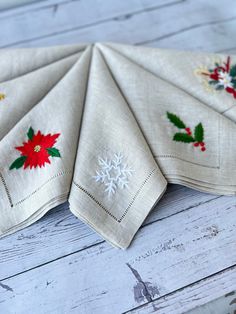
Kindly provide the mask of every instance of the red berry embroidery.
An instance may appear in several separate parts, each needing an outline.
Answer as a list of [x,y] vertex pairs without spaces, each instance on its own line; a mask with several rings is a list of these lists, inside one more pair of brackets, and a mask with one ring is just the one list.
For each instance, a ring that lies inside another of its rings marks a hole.
[[209,85],[213,86],[215,90],[224,90],[228,93],[232,94],[232,95],[236,100],[236,64],[231,66],[230,63],[230,58],[228,55],[227,61],[220,65],[219,63],[215,63],[215,67],[213,69],[209,69],[208,71],[201,72],[201,74],[207,76],[209,80],[208,81]]
[[186,131],[188,135],[192,135],[191,129],[188,127],[184,129],[186,130],[184,131]]
[[31,127],[30,127],[27,134],[28,138],[28,142],[24,142],[22,146],[14,147],[21,152],[21,157],[17,158],[10,166],[10,170],[15,169],[20,169],[23,165],[25,170],[28,166],[30,169],[38,167],[44,167],[46,163],[51,163],[48,157],[61,157],[60,153],[58,149],[54,147],[57,139],[60,135],[60,133],[55,134],[51,135],[52,134],[43,135],[39,130],[36,135]]
[[185,123],[176,115],[172,113],[167,112],[167,117],[172,124],[179,129],[183,129],[186,131],[184,132],[178,132],[174,134],[173,139],[175,141],[187,143],[193,143],[194,148],[195,147],[199,147],[202,152],[206,151],[205,144],[203,141],[204,137],[204,130],[202,124],[202,123],[197,124],[194,129],[193,136],[192,133],[191,128],[185,126]]

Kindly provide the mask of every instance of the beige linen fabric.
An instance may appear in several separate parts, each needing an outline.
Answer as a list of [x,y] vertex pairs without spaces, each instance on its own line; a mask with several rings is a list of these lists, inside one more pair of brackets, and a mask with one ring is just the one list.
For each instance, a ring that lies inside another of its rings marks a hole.
[[[236,190],[235,145],[236,99],[224,88],[220,91],[207,85],[207,77],[195,70],[214,67],[215,62],[221,63],[227,61],[227,56],[131,46],[109,43],[98,43],[93,45],[79,45],[32,49],[2,50],[0,54],[0,92],[6,96],[0,103],[0,236],[4,236],[33,223],[53,207],[69,200],[70,210],[79,218],[87,223],[108,241],[117,247],[126,248],[150,211],[164,193],[168,182],[180,184],[204,191],[219,194],[234,195]],[[20,152],[14,148],[28,141],[27,134],[30,127],[46,135],[60,133],[55,145],[60,152],[60,158],[50,157],[50,164],[46,163],[44,167],[9,169],[12,162],[20,156]],[[194,127],[200,123],[204,128],[204,141],[206,150],[201,151],[201,146],[173,140],[173,135],[180,130],[167,117],[167,112],[177,114],[194,133]],[[231,56],[231,64],[236,63],[236,58]]]

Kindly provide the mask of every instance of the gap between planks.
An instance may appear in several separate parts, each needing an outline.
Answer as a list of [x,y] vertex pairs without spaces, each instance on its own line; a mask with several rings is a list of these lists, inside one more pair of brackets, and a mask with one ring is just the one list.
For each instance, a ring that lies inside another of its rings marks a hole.
[[[113,21],[124,21],[133,17],[137,15],[144,14],[148,12],[153,12],[170,7],[183,4],[187,0],[174,0],[176,1],[171,1],[166,3],[162,3],[159,5],[151,6],[149,5],[145,6],[141,9],[134,10],[130,11],[127,7],[127,11],[125,11],[119,14],[103,19],[99,20],[89,23],[85,23],[76,27],[66,28],[59,30],[56,32],[47,34],[40,36],[29,38],[30,39],[20,40],[9,44],[1,45],[3,44],[0,45],[2,48],[11,47],[18,44],[26,43],[36,41],[41,39],[53,37],[60,34],[70,33],[75,31],[76,30],[80,30],[86,28],[95,27],[101,24],[107,23]],[[49,5],[42,8],[47,8],[51,9],[54,5]],[[68,1],[70,2],[66,2],[66,4],[73,2],[74,3],[78,1]],[[64,4],[63,1],[59,6]],[[3,15],[2,21],[4,21],[4,17]],[[1,11],[0,13],[0,18],[1,16]],[[36,18],[35,16],[34,19]]]
[[[216,273],[206,277],[198,281],[164,295],[159,298],[153,298],[151,301],[131,309],[122,314],[148,314],[157,311],[158,314],[176,314],[185,312],[193,309],[199,306],[199,300],[203,300],[202,305],[212,301],[224,295],[226,296],[231,292],[236,290],[236,265],[231,266]],[[229,277],[232,282],[226,282],[225,277]],[[196,289],[197,291],[198,298],[196,298]],[[212,289],[215,293],[213,296]],[[207,294],[209,290],[211,293]],[[176,300],[180,300],[177,303]]]

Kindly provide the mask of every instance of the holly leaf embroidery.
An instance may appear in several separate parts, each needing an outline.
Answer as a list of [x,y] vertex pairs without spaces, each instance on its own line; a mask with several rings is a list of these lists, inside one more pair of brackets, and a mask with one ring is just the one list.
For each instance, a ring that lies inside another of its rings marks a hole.
[[194,132],[195,141],[198,142],[203,142],[204,136],[204,130],[202,124],[203,123],[200,123],[195,127]]
[[16,169],[17,169],[21,168],[24,164],[25,160],[26,162],[27,157],[26,156],[22,156],[18,158],[17,158],[11,165],[9,169],[11,170],[15,168]]
[[224,88],[224,86],[223,85],[219,85],[214,88],[219,91],[219,90],[223,90]]
[[185,133],[176,133],[173,138],[173,140],[180,142],[189,143],[193,142],[195,141],[193,137],[192,136]]
[[230,75],[231,77],[235,77],[236,75],[236,65],[235,65],[231,67],[230,71]]
[[30,141],[31,140],[32,140],[34,135],[34,131],[32,127],[30,127],[28,131],[27,135]]
[[60,153],[58,149],[54,147],[50,148],[47,148],[47,151],[50,156],[55,157],[61,157]]
[[236,89],[236,79],[232,79],[231,83],[232,83],[234,88]]
[[214,85],[218,83],[218,81],[216,80],[211,80],[210,79],[209,84]]
[[171,123],[173,123],[177,128],[181,129],[185,129],[186,127],[184,123],[177,115],[167,112],[167,116]]

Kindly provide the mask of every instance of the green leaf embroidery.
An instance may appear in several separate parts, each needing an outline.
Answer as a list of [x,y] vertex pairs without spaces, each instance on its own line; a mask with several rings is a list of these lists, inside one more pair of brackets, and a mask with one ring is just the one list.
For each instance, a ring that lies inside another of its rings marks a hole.
[[54,147],[50,148],[47,148],[47,151],[50,156],[55,157],[61,157],[60,153],[58,149]]
[[231,67],[230,71],[230,75],[231,77],[235,77],[236,75],[236,65],[235,65]]
[[232,79],[232,81],[231,81],[235,89],[236,89],[236,79]]
[[209,80],[209,84],[210,84],[214,85],[218,83],[219,82],[215,80],[211,80],[210,82]]
[[32,127],[30,127],[28,131],[27,135],[30,141],[31,139],[32,141],[32,139],[34,135],[34,131]]
[[175,141],[181,142],[188,143],[194,142],[194,138],[192,136],[185,133],[176,133],[173,138],[174,142]]
[[18,158],[17,158],[11,165],[9,169],[11,170],[15,168],[16,169],[17,169],[21,168],[24,164],[25,160],[26,162],[27,157],[26,156],[22,156]]
[[177,128],[181,129],[185,129],[186,127],[182,120],[177,116],[174,114],[167,112],[167,116],[171,123],[172,122]]
[[219,85],[214,88],[217,90],[223,90],[224,88],[224,86],[223,85]]
[[203,142],[204,136],[204,132],[203,128],[202,123],[200,123],[195,127],[194,132],[194,137],[196,142]]

